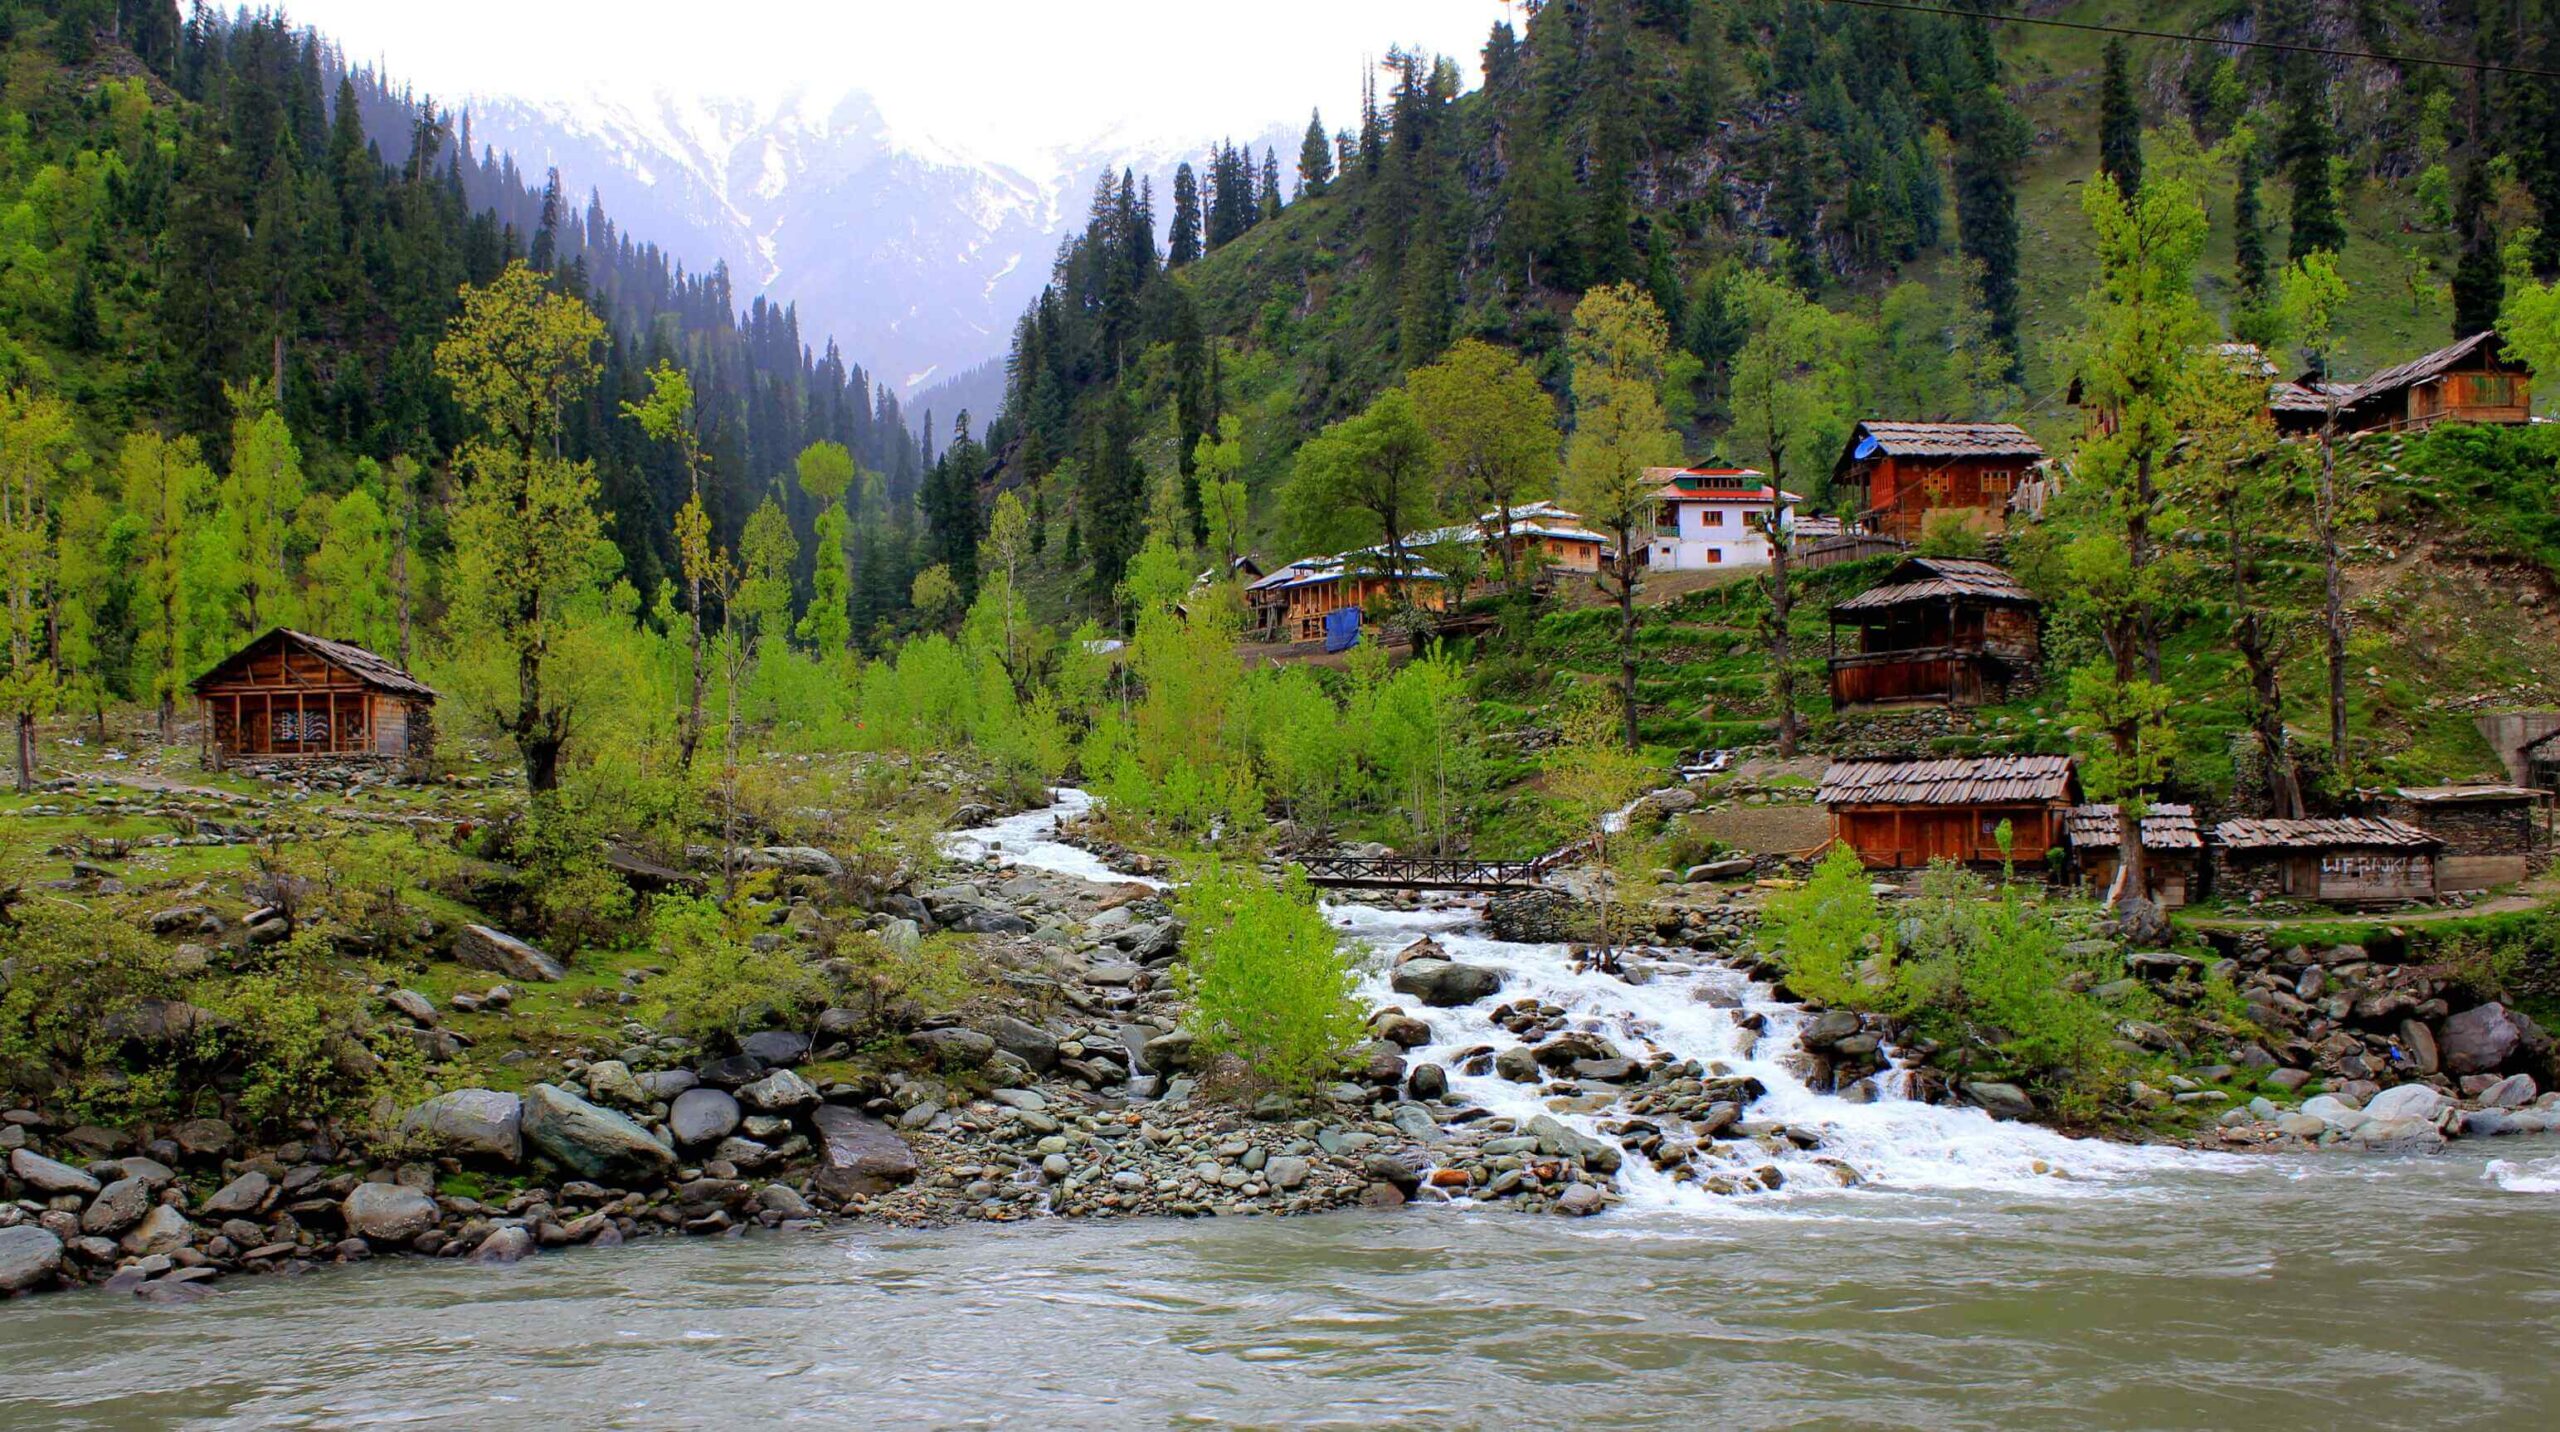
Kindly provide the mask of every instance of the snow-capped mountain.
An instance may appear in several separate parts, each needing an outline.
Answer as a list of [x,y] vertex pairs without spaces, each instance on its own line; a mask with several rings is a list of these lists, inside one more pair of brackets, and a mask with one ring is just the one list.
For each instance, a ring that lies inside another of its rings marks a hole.
[[1003,163],[966,154],[922,134],[898,132],[869,98],[858,93],[827,101],[799,93],[769,101],[663,94],[641,103],[594,99],[573,104],[478,98],[469,107],[470,143],[510,153],[529,176],[557,165],[573,201],[595,188],[621,231],[653,241],[691,266],[727,260],[738,292],[797,302],[805,336],[833,335],[847,353],[909,396],[1005,351],[1015,321],[1047,279],[1061,236],[1082,224],[1097,175],[1127,165],[1154,177],[1160,218],[1170,217],[1170,169],[1192,148],[1101,139],[1062,143],[1029,162]]

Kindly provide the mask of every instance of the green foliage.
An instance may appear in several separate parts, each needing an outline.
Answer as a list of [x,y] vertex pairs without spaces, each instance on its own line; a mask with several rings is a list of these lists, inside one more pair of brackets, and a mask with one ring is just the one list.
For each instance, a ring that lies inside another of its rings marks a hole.
[[1785,971],[1788,985],[1801,997],[1827,1005],[1886,1013],[1900,1013],[1909,992],[1901,983],[1893,926],[1883,913],[1864,864],[1847,844],[1836,844],[1803,887],[1773,894],[1762,908],[1758,937],[1762,948],[1772,953]]
[[199,1040],[199,1056],[239,1079],[239,1110],[260,1128],[279,1129],[310,1118],[334,1119],[364,1110],[392,1078],[382,1052],[368,1046],[367,982],[333,957],[325,934],[306,930],[289,941],[266,968],[197,984],[196,997],[221,1023],[218,1031]]
[[753,900],[745,897],[729,901],[669,894],[657,897],[650,916],[653,944],[666,961],[666,970],[645,989],[652,1017],[688,1037],[720,1045],[773,1022],[789,1024],[814,1012],[828,993],[821,978],[798,954],[785,946],[759,951],[753,941],[763,927]]
[[1317,906],[1302,873],[1292,873],[1276,888],[1250,867],[1209,858],[1190,869],[1177,908],[1186,928],[1186,961],[1177,971],[1179,987],[1192,1004],[1185,1022],[1204,1054],[1236,1058],[1260,1086],[1306,1092],[1336,1073],[1363,1028],[1353,959]]
[[1910,1007],[1925,1029],[1991,1044],[2006,1062],[2085,1092],[2102,1086],[2120,1060],[2111,1046],[2114,1021],[2102,1003],[2076,990],[2070,976],[2112,973],[2097,963],[2084,967],[2069,954],[2070,935],[2048,909],[2025,900],[2020,883],[2007,880],[1994,892],[1978,874],[1941,863],[1925,875],[1912,918],[1912,934],[1900,952],[1900,980]]

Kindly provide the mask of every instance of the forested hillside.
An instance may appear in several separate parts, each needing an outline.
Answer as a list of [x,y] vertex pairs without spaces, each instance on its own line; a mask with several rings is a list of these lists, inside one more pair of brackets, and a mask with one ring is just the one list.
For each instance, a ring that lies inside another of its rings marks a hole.
[[[605,530],[635,591],[650,593],[676,565],[674,516],[689,486],[681,457],[621,415],[661,362],[690,373],[703,454],[720,479],[703,489],[717,543],[735,545],[758,498],[778,490],[805,531],[815,504],[784,480],[811,442],[836,442],[884,479],[873,496],[882,513],[907,509],[919,466],[897,402],[830,342],[814,354],[792,311],[759,298],[739,312],[725,270],[688,274],[642,237],[618,231],[599,204],[526,182],[503,156],[468,155],[447,111],[343,63],[325,40],[268,11],[224,19],[202,5],[183,21],[174,0],[0,4],[6,67],[0,102],[0,209],[9,215],[0,303],[0,378],[25,401],[58,403],[73,437],[59,461],[80,476],[54,505],[110,563],[133,552],[132,474],[149,453],[197,490],[178,521],[190,543],[260,541],[236,511],[253,485],[277,519],[269,557],[307,617],[346,607],[364,555],[395,541],[421,553],[415,607],[434,612],[452,455],[470,428],[433,356],[465,285],[489,285],[510,262],[526,261],[552,291],[588,303],[608,320],[592,386],[560,413],[557,451],[593,465]],[[148,696],[127,591],[107,586],[70,594],[96,606],[97,650],[64,662],[110,695]],[[197,600],[171,669],[206,659],[286,605]],[[904,563],[905,524],[866,525],[893,567]],[[879,611],[904,601],[904,571],[873,593]],[[201,572],[249,560],[236,551],[193,553]],[[343,632],[408,645],[402,632]]]
[[[2560,80],[2311,53],[2308,49],[2550,66],[2560,28],[2544,0],[2422,11],[2295,0],[2181,5],[2138,15],[2094,2],[2035,8],[2037,16],[2193,33],[2198,42],[2134,38],[1805,0],[1549,0],[1519,30],[1497,24],[1481,56],[1482,86],[1461,95],[1459,60],[1394,53],[1372,102],[1343,129],[1313,120],[1284,204],[1275,176],[1216,152],[1166,213],[1112,175],[1015,342],[1010,402],[991,443],[1008,456],[1007,483],[1064,469],[1053,506],[1071,489],[1100,574],[1135,549],[1148,472],[1175,469],[1190,494],[1198,436],[1234,415],[1264,532],[1277,548],[1303,548],[1272,501],[1299,442],[1468,336],[1516,349],[1561,397],[1566,317],[1580,294],[1621,280],[1641,286],[1665,315],[1676,349],[1664,399],[1693,456],[1766,460],[1760,444],[1729,429],[1746,275],[1771,272],[1860,327],[1856,381],[1867,404],[1906,417],[2012,417],[2059,438],[2078,431],[2061,344],[2098,269],[2079,190],[2112,157],[2191,178],[2210,214],[2196,292],[2235,335],[2275,343],[2288,366],[2311,356],[2281,342],[2275,283],[2287,261],[2326,252],[2353,293],[2320,356],[2337,372],[2359,374],[2492,325],[2512,240],[2522,266],[2547,277],[2560,252]],[[1815,479],[1829,454],[1798,453]]]

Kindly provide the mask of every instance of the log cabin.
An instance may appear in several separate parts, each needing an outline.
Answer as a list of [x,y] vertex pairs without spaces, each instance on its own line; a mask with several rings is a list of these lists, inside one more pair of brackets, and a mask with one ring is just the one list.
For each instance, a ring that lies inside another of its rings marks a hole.
[[[1869,868],[1913,869],[1944,859],[1966,864],[1999,864],[2004,858],[2023,868],[2041,865],[2063,836],[2064,816],[2079,798],[2076,771],[2069,756],[1999,756],[1961,759],[1833,761],[1824,774],[1817,798],[1831,816],[1833,839],[1852,848]],[[2004,821],[2010,826],[2010,849],[2001,850],[1998,830]]]
[[1989,533],[2004,530],[2012,496],[2021,483],[2032,479],[2046,452],[2024,429],[2009,423],[1921,423],[1871,421],[1858,423],[1834,468],[1833,481],[1850,505],[1854,518],[1877,533],[1907,542],[1918,540],[1932,513],[1959,512],[1968,525]]
[[242,757],[406,758],[424,756],[433,748],[432,709],[438,693],[390,661],[359,646],[279,627],[249,643],[191,683],[200,707],[204,743],[213,762]]
[[2302,819],[2234,819],[2219,823],[2214,832],[2212,879],[2216,894],[2257,898],[2286,897],[2340,904],[2368,904],[2431,899],[2437,894],[2437,856],[2443,841],[2404,822],[2374,816]]
[[[2039,603],[2004,568],[1976,559],[1912,557],[1899,564],[1881,584],[1830,608],[1829,687],[1835,711],[1850,712],[1924,705],[1964,707],[2005,699],[2012,686],[2035,671],[2040,660]],[[1841,652],[1838,632],[1843,625],[1855,628],[1854,650]]]
[[[2202,884],[2203,843],[2192,805],[2153,802],[2141,819],[2140,834],[2144,860],[2142,895],[2163,908],[2183,907]],[[2074,867],[2085,885],[2104,892],[2114,884],[2121,853],[2119,807],[2111,802],[2074,806],[2065,817],[2065,838]]]

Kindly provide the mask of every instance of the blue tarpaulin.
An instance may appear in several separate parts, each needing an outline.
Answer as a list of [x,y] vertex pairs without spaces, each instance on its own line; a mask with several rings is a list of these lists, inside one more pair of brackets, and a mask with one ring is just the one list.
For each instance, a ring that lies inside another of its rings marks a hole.
[[1352,648],[1359,640],[1362,613],[1356,608],[1347,608],[1326,615],[1324,622],[1324,650],[1329,653],[1339,652]]
[[1872,435],[1862,436],[1853,454],[1853,460],[1865,460],[1875,456],[1880,447],[1877,441]]

